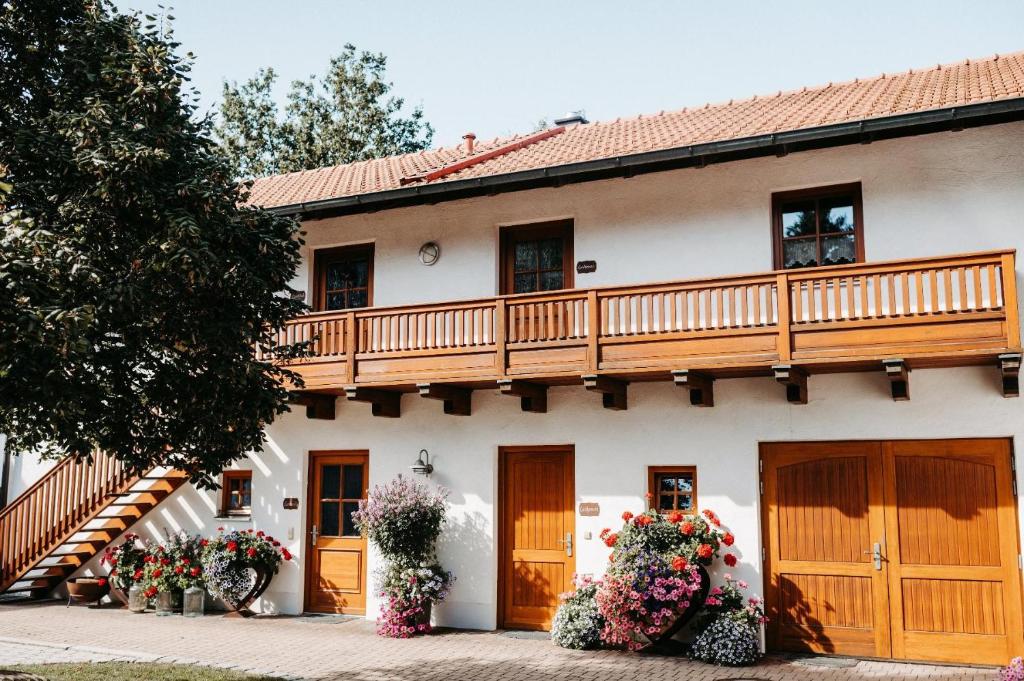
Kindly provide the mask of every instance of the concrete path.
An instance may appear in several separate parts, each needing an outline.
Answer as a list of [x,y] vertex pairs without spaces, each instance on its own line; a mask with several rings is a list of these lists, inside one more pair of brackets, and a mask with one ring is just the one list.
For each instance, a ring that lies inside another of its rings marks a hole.
[[0,667],[29,663],[128,660],[170,662],[216,666],[295,679],[430,681],[537,681],[555,679],[590,681],[681,681],[773,679],[792,681],[851,681],[912,678],[957,681],[997,679],[995,670],[834,659],[786,660],[770,657],[754,668],[720,668],[680,659],[606,651],[587,652],[563,650],[536,636],[515,636],[492,632],[448,631],[410,640],[392,640],[376,636],[372,622],[349,618],[256,617],[245,620],[212,615],[196,619],[131,614],[127,610],[111,608],[93,609],[49,602],[0,605]]

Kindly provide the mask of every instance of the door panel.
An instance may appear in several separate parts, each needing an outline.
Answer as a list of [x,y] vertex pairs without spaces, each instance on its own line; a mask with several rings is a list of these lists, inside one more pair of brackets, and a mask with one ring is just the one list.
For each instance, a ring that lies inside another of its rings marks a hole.
[[[1018,534],[1008,439],[765,444],[761,446],[764,490],[763,511],[768,576],[769,645],[775,648],[967,663],[1002,664],[1022,650],[1021,584],[1018,566]],[[871,552],[876,541],[880,550],[877,565]]]
[[881,452],[877,443],[771,444],[764,461],[766,528],[772,577],[765,600],[769,610],[768,638],[773,647],[849,655],[888,656],[889,644],[885,606],[885,569],[875,569],[871,553],[874,542],[882,540],[884,517],[882,510]]
[[499,592],[502,604],[501,627],[548,630],[558,603],[558,595],[570,589],[575,566],[574,553],[570,549],[574,534],[574,458],[570,448],[544,448],[530,450],[517,448],[503,451],[501,481],[502,504],[501,509],[502,565]]
[[351,515],[356,510],[360,499],[365,499],[368,485],[368,455],[364,452],[310,452],[309,500],[310,554],[308,565],[306,593],[306,609],[314,611],[365,615],[366,585],[366,539],[357,532]]
[[[1012,493],[1009,441],[1003,440],[954,440],[950,441],[898,441],[885,444],[886,510],[890,539],[889,554],[890,603],[894,657],[1003,665],[1020,646],[1020,578],[1017,564],[1016,513]],[[1012,641],[1009,632],[1018,632]]]

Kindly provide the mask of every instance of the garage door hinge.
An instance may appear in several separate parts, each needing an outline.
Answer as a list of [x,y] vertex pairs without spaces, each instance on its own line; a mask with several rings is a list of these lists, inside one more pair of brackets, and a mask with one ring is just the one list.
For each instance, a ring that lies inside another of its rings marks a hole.
[[763,459],[760,459],[759,457],[759,472],[762,472],[763,474]]
[[760,482],[760,493],[763,497],[764,491],[764,484],[763,480],[761,481]]
[[1019,568],[1020,570],[1024,570],[1024,557],[1020,554],[1018,554],[1018,560]]
[[764,547],[762,547],[762,562],[765,562],[766,560],[766,551]]
[[1017,480],[1013,478],[1012,484],[1013,496],[1016,497],[1018,496],[1018,489]]

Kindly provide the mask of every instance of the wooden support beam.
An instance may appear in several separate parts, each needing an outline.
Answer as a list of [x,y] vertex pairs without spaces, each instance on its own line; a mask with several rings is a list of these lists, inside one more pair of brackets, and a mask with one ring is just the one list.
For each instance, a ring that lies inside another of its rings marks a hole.
[[674,370],[671,372],[675,384],[680,387],[688,389],[690,404],[694,406],[705,407],[714,407],[714,396],[713,391],[714,377],[703,373],[686,370]]
[[886,374],[890,381],[891,392],[893,400],[898,401],[905,401],[910,399],[909,386],[909,377],[910,369],[905,360],[901,359],[884,359],[883,364]]
[[501,394],[516,396],[521,398],[521,409],[526,412],[541,413],[547,413],[547,385],[525,381],[508,379],[502,379],[497,382]]
[[344,389],[348,400],[355,402],[367,402],[371,404],[371,412],[373,416],[396,418],[401,417],[400,406],[401,393],[375,388],[352,386],[346,386]]
[[1019,373],[1022,357],[1021,353],[1006,353],[998,356],[1002,387],[1002,393],[1004,397],[1017,397],[1020,395],[1019,384]]
[[291,400],[292,402],[306,407],[306,415],[308,419],[335,420],[336,404],[336,398],[334,395],[319,393],[302,392],[295,395]]
[[418,383],[417,387],[421,397],[443,401],[443,410],[445,414],[471,416],[471,403],[472,389],[439,383]]
[[792,365],[784,365],[780,364],[772,367],[775,380],[784,385],[786,389],[786,397],[789,402],[795,404],[806,404],[808,400],[807,371],[801,367]]
[[586,390],[601,393],[603,406],[608,409],[627,410],[627,382],[602,375],[589,374],[581,376]]

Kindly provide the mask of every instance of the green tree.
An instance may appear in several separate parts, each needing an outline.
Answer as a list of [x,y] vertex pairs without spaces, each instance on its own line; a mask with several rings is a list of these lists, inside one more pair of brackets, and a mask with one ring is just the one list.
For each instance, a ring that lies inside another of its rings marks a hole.
[[[172,35],[153,19],[121,14],[106,0],[6,0],[0,4],[0,166],[6,166],[6,211],[0,245],[0,428],[16,451],[37,450],[48,456],[87,457],[98,450],[110,452],[136,471],[163,464],[188,471],[196,482],[209,485],[225,465],[262,444],[264,426],[287,408],[289,373],[254,358],[253,347],[271,343],[271,331],[306,308],[287,294],[301,257],[297,223],[245,205],[245,188],[234,183],[234,171],[210,137],[211,121],[196,116],[192,93],[183,90],[191,56],[179,57]],[[284,352],[302,353],[303,347],[288,346]]]
[[419,151],[429,147],[434,132],[418,106],[406,118],[401,115],[405,100],[390,95],[394,84],[385,80],[386,56],[356,49],[354,45],[346,44],[341,54],[331,60],[326,76],[293,81],[282,116],[272,94],[277,77],[272,68],[260,69],[255,76],[240,86],[235,82],[225,83],[216,134],[225,152],[234,164],[239,177],[255,177],[349,163],[373,158]]

